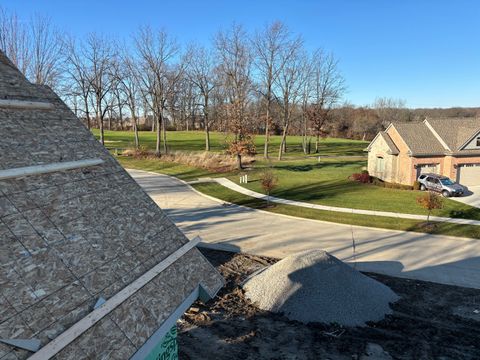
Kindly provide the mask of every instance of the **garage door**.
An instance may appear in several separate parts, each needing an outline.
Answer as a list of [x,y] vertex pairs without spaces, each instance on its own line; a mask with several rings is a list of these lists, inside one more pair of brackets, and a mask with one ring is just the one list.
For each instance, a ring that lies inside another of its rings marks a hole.
[[463,185],[470,186],[476,185],[480,185],[480,164],[465,164],[467,165],[462,165],[458,167],[459,174],[458,177],[458,182]]
[[439,174],[440,167],[439,164],[423,164],[421,165],[417,165],[417,178],[422,174],[426,173],[430,173]]

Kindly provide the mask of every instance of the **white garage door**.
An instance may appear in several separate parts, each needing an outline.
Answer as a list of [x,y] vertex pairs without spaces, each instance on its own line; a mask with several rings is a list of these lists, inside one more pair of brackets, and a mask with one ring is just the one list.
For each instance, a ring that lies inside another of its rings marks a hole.
[[440,167],[439,164],[423,164],[417,166],[417,178],[422,174],[426,173],[430,173],[439,174]]
[[480,164],[466,164],[458,167],[459,174],[458,177],[458,182],[463,185],[469,186],[480,185]]

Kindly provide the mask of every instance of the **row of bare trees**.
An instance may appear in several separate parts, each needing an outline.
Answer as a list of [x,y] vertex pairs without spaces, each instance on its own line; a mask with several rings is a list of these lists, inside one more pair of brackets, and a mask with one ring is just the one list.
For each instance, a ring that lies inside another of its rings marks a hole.
[[307,151],[307,137],[314,136],[317,144],[328,128],[327,123],[332,120],[331,112],[339,103],[345,91],[345,82],[339,71],[336,57],[319,49],[307,52],[301,36],[293,33],[281,22],[274,22],[250,35],[241,25],[236,24],[215,34],[210,46],[191,45],[182,46],[166,30],[155,30],[147,26],[139,28],[130,38],[120,41],[94,33],[80,39],[58,32],[47,17],[36,16],[27,22],[20,21],[16,15],[0,8],[0,47],[26,76],[34,83],[50,86],[58,92],[88,127],[99,127],[100,141],[104,143],[104,129],[120,129],[131,128],[135,134],[135,147],[139,146],[138,128],[147,127],[157,134],[156,153],[168,152],[167,129],[203,129],[205,133],[205,149],[210,151],[210,130],[216,130],[231,134],[230,149],[240,158],[242,153],[252,152],[251,133],[261,133],[265,135],[263,154],[267,158],[270,153],[270,134],[275,133],[283,135],[277,154],[280,159],[287,150],[287,136],[294,133],[301,134],[305,151]]

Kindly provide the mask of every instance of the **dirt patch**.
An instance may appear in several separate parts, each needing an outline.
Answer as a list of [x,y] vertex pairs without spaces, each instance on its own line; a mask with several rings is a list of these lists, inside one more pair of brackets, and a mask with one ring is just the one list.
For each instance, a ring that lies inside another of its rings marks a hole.
[[367,275],[387,285],[402,298],[392,306],[393,312],[380,322],[370,323],[365,327],[346,327],[316,323],[304,324],[289,320],[284,316],[259,310],[246,299],[240,285],[252,272],[277,261],[270,258],[202,249],[202,252],[223,275],[227,283],[216,298],[206,304],[196,302],[179,323],[179,350],[181,359],[361,359],[480,359],[480,324],[474,311],[480,308],[480,290],[457,287],[368,273]]

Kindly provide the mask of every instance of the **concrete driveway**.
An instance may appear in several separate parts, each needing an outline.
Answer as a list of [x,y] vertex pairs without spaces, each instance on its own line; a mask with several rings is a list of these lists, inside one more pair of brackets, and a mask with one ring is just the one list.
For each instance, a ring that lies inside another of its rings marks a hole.
[[470,205],[476,207],[480,208],[480,186],[472,186],[468,187],[469,192],[465,196],[452,198],[451,199]]
[[480,288],[480,240],[377,229],[337,224],[283,216],[233,205],[228,206],[199,194],[177,179],[163,175],[134,170],[128,170],[134,178],[190,239],[199,234],[205,242],[231,250],[276,257],[280,258],[295,252],[315,248],[325,249],[340,259],[350,263],[358,269],[402,277],[476,288]]

